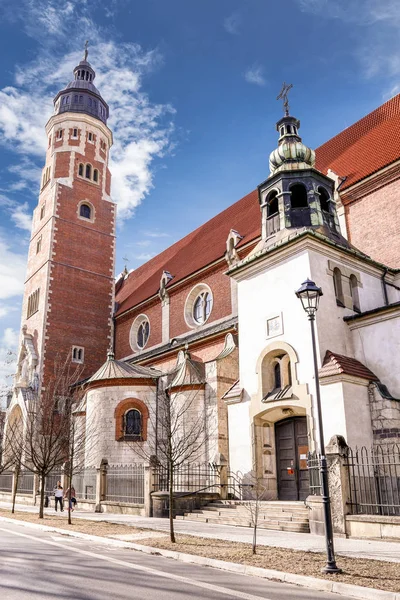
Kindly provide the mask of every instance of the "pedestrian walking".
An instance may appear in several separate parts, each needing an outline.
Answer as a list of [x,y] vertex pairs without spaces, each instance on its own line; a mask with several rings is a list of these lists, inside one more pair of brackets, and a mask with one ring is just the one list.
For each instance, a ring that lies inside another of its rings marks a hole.
[[64,495],[63,488],[60,481],[58,481],[56,486],[54,490],[55,502],[55,511],[57,511],[57,506],[59,503],[60,507],[60,511],[63,512],[64,508],[63,503],[63,497]]
[[72,512],[76,506],[77,501],[76,498],[76,494],[75,489],[72,485],[70,488],[68,488],[64,496],[64,498],[69,499],[69,507]]

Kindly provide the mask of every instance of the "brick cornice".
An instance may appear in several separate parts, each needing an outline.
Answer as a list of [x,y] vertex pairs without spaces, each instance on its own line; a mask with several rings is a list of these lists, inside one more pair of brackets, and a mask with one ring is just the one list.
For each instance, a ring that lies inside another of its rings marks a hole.
[[396,161],[396,162],[357,183],[340,193],[341,202],[346,206],[355,202],[385,186],[399,179],[400,179],[400,161]]
[[138,387],[147,386],[156,387],[156,381],[150,378],[115,378],[113,379],[109,379],[96,381],[85,384],[82,384],[86,391],[87,391],[99,388],[110,387],[119,387],[123,386]]

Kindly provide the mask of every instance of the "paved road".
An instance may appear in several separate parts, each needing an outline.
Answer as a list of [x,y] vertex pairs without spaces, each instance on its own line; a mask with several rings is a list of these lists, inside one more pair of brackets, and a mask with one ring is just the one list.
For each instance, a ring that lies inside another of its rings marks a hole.
[[350,598],[297,587],[184,563],[157,556],[150,556],[130,550],[114,548],[48,532],[29,529],[19,525],[2,522],[0,526],[0,600],[39,600],[44,599],[83,600],[157,600],[162,593],[162,600],[205,599],[226,600],[346,600]]
[[[335,538],[335,550],[337,554],[351,557],[366,558],[394,562],[400,562],[400,543],[393,541],[370,540]],[[259,545],[288,548],[300,550],[325,552],[325,537],[316,535],[259,529],[257,537]],[[251,543],[252,539],[252,529],[250,528],[190,521],[176,520],[174,525],[177,533],[186,533],[197,536]],[[112,522],[136,527],[153,529],[161,531],[168,531],[169,526],[168,519],[149,518],[132,515],[123,515],[104,513],[93,513],[79,510],[74,513],[74,518],[80,518]],[[38,507],[23,505],[17,505],[17,511],[38,512]],[[49,508],[44,511],[50,515],[61,514],[54,512],[54,508]],[[9,509],[11,505],[0,501],[0,507]],[[67,512],[62,513],[66,519]]]

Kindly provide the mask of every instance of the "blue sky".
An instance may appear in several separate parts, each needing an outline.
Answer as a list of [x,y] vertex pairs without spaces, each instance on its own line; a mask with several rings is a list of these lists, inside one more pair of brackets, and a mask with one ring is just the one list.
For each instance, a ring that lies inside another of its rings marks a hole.
[[[1,0],[0,13],[0,363],[6,358],[6,349],[16,345],[20,323],[20,309],[32,210],[37,202],[38,186],[45,148],[44,125],[52,111],[52,97],[72,78],[72,69],[81,57],[85,38],[90,40],[89,59],[97,72],[96,84],[109,104],[115,144],[112,153],[113,195],[119,206],[117,273],[122,269],[125,255],[133,269],[250,191],[268,175],[268,155],[276,144],[275,122],[283,113],[276,97],[284,79],[295,84],[291,96],[292,113],[302,120],[301,133],[306,144],[316,147],[399,91],[400,63],[400,4],[395,0],[202,0],[197,2],[185,0],[64,0]],[[0,376],[8,369],[0,366]]]

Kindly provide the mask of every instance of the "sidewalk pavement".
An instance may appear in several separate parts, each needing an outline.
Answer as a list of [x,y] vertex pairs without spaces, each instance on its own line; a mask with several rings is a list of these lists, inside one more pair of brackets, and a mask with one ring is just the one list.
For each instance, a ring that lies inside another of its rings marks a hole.
[[[335,538],[335,554],[356,558],[363,558],[395,562],[400,562],[400,542],[358,539]],[[251,543],[253,532],[251,528],[181,520],[175,520],[175,532],[201,537]],[[268,546],[315,552],[325,552],[325,538],[317,535],[258,529],[257,534],[258,544]],[[104,521],[129,526],[168,532],[169,528],[168,519],[140,517],[142,516],[105,513],[95,513],[76,510],[72,517],[97,521]],[[39,507],[17,504],[15,510],[37,513]],[[0,508],[11,509],[11,503],[0,502]],[[56,514],[53,508],[47,508],[44,513],[52,516]],[[61,514],[67,516],[67,510]]]

